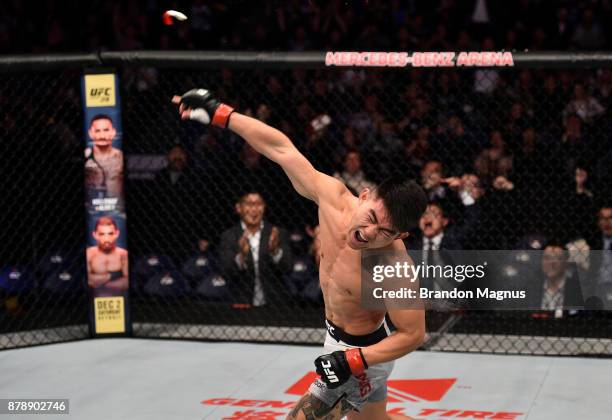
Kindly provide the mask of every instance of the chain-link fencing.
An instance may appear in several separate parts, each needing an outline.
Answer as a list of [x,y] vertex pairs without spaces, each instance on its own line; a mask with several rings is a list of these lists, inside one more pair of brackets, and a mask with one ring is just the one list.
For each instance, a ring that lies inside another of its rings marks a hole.
[[[283,131],[318,169],[340,179],[356,193],[394,175],[414,178],[424,187],[435,207],[406,241],[408,249],[428,249],[432,244],[422,238],[447,237],[431,250],[544,250],[547,244],[568,248],[589,286],[600,283],[599,272],[579,257],[592,249],[606,249],[610,217],[612,72],[604,67],[556,69],[543,68],[422,69],[332,68],[298,62],[260,68],[257,61],[217,64],[218,59],[197,61],[186,63],[160,57],[119,67],[123,116],[128,244],[130,259],[130,307],[134,336],[197,339],[320,343],[324,335],[324,304],[318,280],[317,206],[296,194],[282,170],[229,131],[181,120],[169,99],[195,87],[206,88],[241,112],[255,117]],[[3,110],[7,104],[16,127],[24,127],[11,136],[16,144],[5,152],[27,157],[13,179],[3,176],[3,189],[14,183],[24,193],[29,213],[17,216],[24,227],[12,223],[3,240],[9,256],[25,253],[23,262],[38,267],[42,257],[55,247],[52,242],[22,251],[11,245],[25,231],[32,245],[51,237],[77,251],[84,241],[84,220],[81,216],[82,173],[68,175],[65,158],[58,164],[36,155],[57,156],[54,148],[70,149],[66,137],[81,138],[79,101],[66,93],[55,95],[52,86],[71,82],[58,71],[46,84],[42,77],[3,76]],[[608,354],[612,351],[610,315],[587,304],[583,310],[564,310],[560,293],[545,288],[547,271],[541,261],[517,261],[504,269],[522,274],[529,267],[528,281],[539,286],[541,310],[519,311],[456,310],[427,312],[428,338],[425,349],[535,354]],[[45,92],[52,96],[34,116],[55,130],[67,130],[49,146],[35,147],[51,130],[35,130],[16,102],[38,103]],[[86,314],[85,294],[80,306],[40,298],[40,276],[31,293],[19,298],[46,313],[52,305]],[[7,331],[31,329],[30,320],[40,329],[42,322],[30,312],[19,315],[5,309]],[[51,211],[47,199],[33,207],[34,189],[49,183],[62,188],[44,188],[59,208]],[[30,175],[34,169],[47,177],[41,182]],[[49,225],[48,217],[70,212]],[[245,225],[258,233],[244,237]],[[119,65],[123,58],[115,52],[113,64]]]
[[0,241],[0,348],[5,348],[84,338],[88,337],[88,305],[84,254],[85,224],[83,178],[83,149],[80,136],[81,130],[80,71],[0,74],[0,81],[0,145],[3,162],[0,166],[0,185],[2,230]]

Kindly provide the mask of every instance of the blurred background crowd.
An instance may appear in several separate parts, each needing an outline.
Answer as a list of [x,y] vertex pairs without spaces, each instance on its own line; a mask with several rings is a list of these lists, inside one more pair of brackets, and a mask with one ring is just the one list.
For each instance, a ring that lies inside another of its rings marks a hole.
[[[164,282],[184,277],[185,289],[197,289],[208,298],[231,299],[233,283],[244,293],[244,278],[253,282],[240,302],[266,304],[266,286],[257,286],[258,264],[268,264],[261,272],[281,280],[291,295],[317,301],[321,297],[316,285],[317,245],[316,208],[294,192],[282,171],[228,131],[180,122],[168,98],[194,86],[211,88],[225,102],[284,131],[317,168],[342,180],[356,193],[394,174],[418,179],[432,203],[406,244],[413,249],[546,249],[612,249],[612,73],[611,69],[571,70],[377,70],[373,69],[252,71],[237,70],[175,71],[139,67],[121,72],[129,245],[135,285],[155,293]],[[487,51],[492,50],[603,50],[611,46],[612,1],[347,1],[173,1],[7,1],[0,5],[0,51],[4,54],[146,49],[279,50]],[[1,188],[14,200],[26,191],[54,210],[41,214],[37,205],[16,214],[14,207],[3,208],[3,219],[26,225],[4,243],[27,242],[22,249],[2,248],[5,264],[24,264],[67,245],[65,232],[81,222],[81,196],[68,197],[50,174],[60,168],[80,182],[82,142],[78,83],[52,82],[61,93],[35,104],[32,95],[19,95],[19,84],[4,83],[0,89],[2,154],[15,162],[0,169],[3,180],[19,174],[31,174]],[[160,13],[168,7],[186,12],[188,21],[164,27]],[[24,138],[43,140],[49,153],[33,164],[28,158],[42,152],[34,142],[22,148]],[[250,227],[256,232],[263,225],[258,243],[246,243],[241,232]],[[63,214],[63,222],[49,236],[47,226],[54,215]],[[22,79],[22,86],[40,86],[42,79]],[[43,232],[23,241],[23,231]],[[264,249],[260,260],[253,249]]]
[[[158,49],[271,50],[343,50],[347,49],[409,51],[446,51],[478,49],[484,37],[491,37],[496,50],[606,49],[611,39],[612,29],[604,23],[612,20],[612,3],[608,0],[577,1],[573,0],[513,0],[501,2],[489,0],[436,0],[428,1],[406,0],[291,0],[285,1],[277,0],[256,2],[243,0],[128,0],[124,1],[96,0],[84,2],[76,0],[5,0],[0,6],[0,51],[12,53]],[[168,8],[184,12],[190,19],[171,27],[162,25],[161,13]]]

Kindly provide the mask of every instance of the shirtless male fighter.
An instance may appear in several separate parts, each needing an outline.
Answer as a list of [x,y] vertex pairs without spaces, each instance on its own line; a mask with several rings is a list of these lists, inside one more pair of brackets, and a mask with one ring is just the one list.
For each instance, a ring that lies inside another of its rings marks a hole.
[[117,239],[120,232],[115,222],[111,217],[103,216],[97,220],[93,234],[97,244],[96,246],[88,247],[86,251],[87,265],[88,283],[90,287],[95,289],[94,294],[98,297],[119,295],[128,290],[128,253],[126,249],[117,247]]
[[106,197],[121,197],[123,184],[123,156],[122,151],[112,146],[116,134],[116,130],[110,117],[104,114],[98,114],[92,118],[88,134],[93,143],[93,148],[86,148],[85,153],[87,160],[85,164],[86,178],[86,187],[102,188],[106,188]]
[[281,166],[299,194],[317,203],[320,231],[320,283],[324,298],[328,332],[324,347],[325,353],[315,360],[316,371],[321,377],[311,385],[308,392],[295,405],[288,418],[308,420],[323,419],[335,420],[346,416],[351,420],[404,419],[408,417],[386,414],[387,380],[395,360],[416,349],[422,343],[425,333],[424,311],[420,309],[386,310],[396,330],[392,335],[385,321],[385,311],[367,311],[360,305],[361,251],[375,249],[407,253],[402,240],[409,230],[416,226],[426,207],[426,195],[417,183],[390,179],[384,181],[374,189],[363,189],[357,198],[337,179],[317,171],[284,134],[256,119],[234,112],[233,108],[218,101],[207,89],[194,89],[181,96],[174,96],[172,100],[178,106],[181,119],[189,119],[230,129],[244,139],[256,150]]

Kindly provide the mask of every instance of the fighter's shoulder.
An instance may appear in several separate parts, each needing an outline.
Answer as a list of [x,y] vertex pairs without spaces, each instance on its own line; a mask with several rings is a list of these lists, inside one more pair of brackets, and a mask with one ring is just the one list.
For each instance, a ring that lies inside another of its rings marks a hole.
[[89,257],[95,254],[97,249],[97,247],[96,246],[86,247],[86,256]]
[[318,176],[318,181],[317,185],[319,205],[324,204],[328,204],[336,208],[343,208],[350,204],[350,200],[354,198],[353,194],[350,191],[342,182],[335,178],[319,171]]
[[123,155],[122,150],[113,147],[111,151],[113,157],[122,157]]

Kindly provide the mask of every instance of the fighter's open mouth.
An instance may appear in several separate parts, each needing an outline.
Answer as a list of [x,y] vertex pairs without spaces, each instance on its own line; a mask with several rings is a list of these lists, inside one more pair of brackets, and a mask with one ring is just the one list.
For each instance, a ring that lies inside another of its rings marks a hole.
[[355,238],[358,242],[367,243],[367,240],[364,238],[363,237],[359,231],[355,231]]

